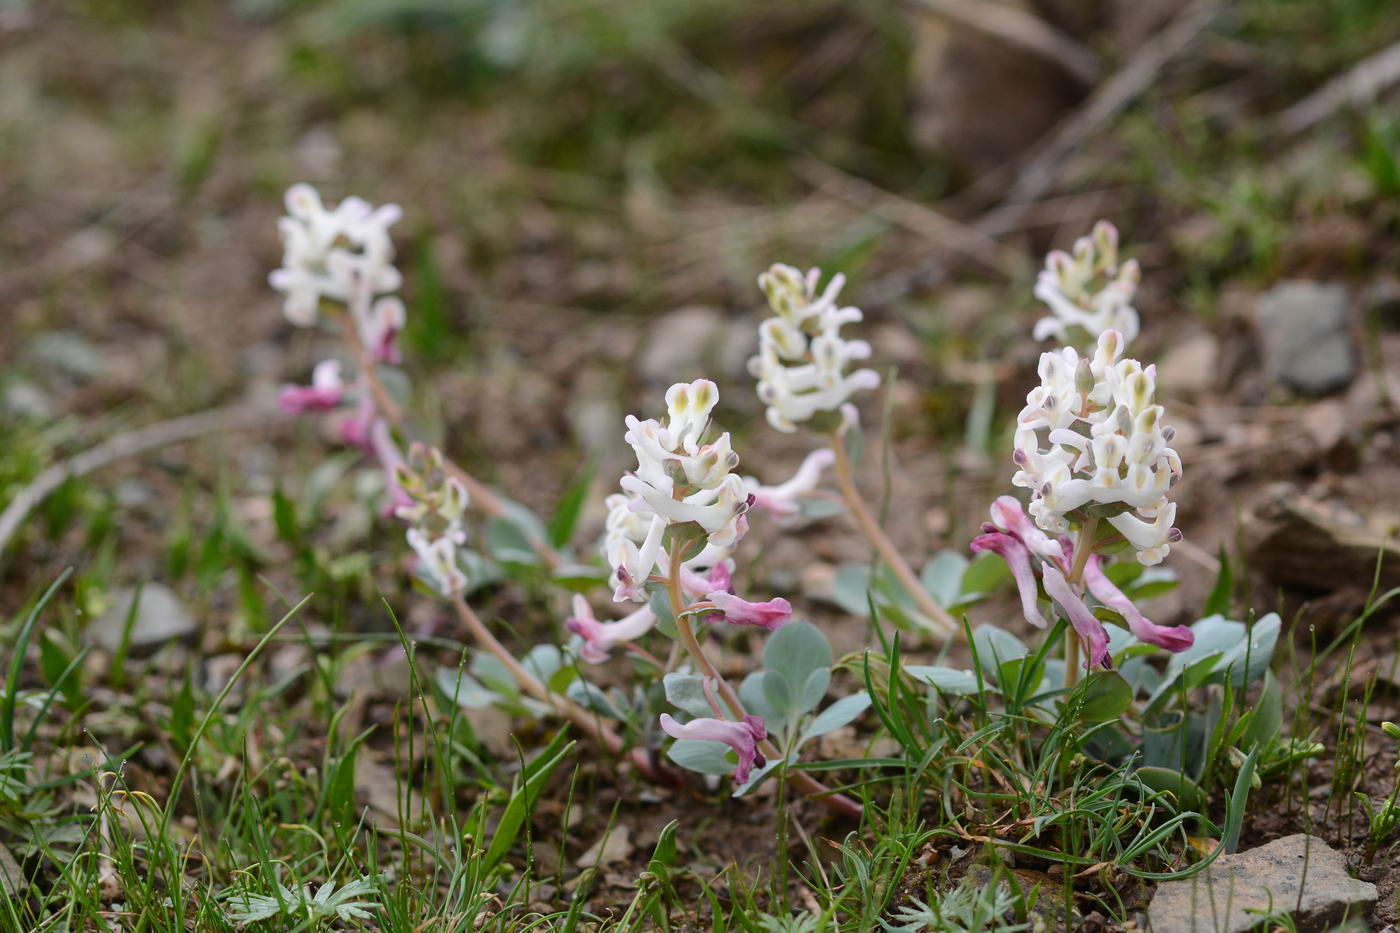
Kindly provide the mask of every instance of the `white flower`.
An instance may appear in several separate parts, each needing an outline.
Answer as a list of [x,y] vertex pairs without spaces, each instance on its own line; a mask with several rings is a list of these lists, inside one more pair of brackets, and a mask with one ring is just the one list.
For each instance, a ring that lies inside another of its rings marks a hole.
[[1155,368],[1121,356],[1124,342],[1117,331],[1109,330],[1100,335],[1093,359],[1081,359],[1072,347],[1042,354],[1040,366],[1041,385],[1033,390],[1018,418],[1013,458],[1019,468],[1012,483],[1033,490],[1029,511],[1040,528],[1054,535],[1068,531],[1071,521],[1081,522],[1092,514],[1107,520],[1128,542],[1144,565],[1159,563],[1180,534],[1173,529],[1175,505],[1167,500],[1167,492],[1182,473],[1180,457],[1168,445],[1175,432],[1163,424],[1163,408],[1155,403]]
[[835,454],[830,448],[820,448],[809,453],[793,476],[785,482],[774,486],[764,486],[757,477],[745,477],[745,488],[754,498],[753,508],[769,512],[779,525],[790,525],[801,517],[801,499],[816,490],[823,471],[835,461]]
[[792,432],[821,413],[840,414],[844,422],[850,420],[843,410],[852,395],[859,390],[879,387],[879,374],[870,369],[847,370],[853,361],[868,359],[872,350],[866,341],[842,339],[839,332],[842,325],[863,320],[859,308],[837,306],[836,299],[846,279],[836,274],[821,294],[816,292],[821,270],[812,268],[805,277],[791,267],[777,263],[759,277],[759,283],[777,316],[764,321],[759,327],[760,352],[748,361],[749,372],[758,379],[757,394],[767,407],[766,418],[779,431]]
[[327,209],[314,187],[297,183],[286,192],[287,215],[278,221],[284,247],[283,265],[269,275],[270,284],[285,295],[284,312],[289,321],[304,328],[315,324],[322,299],[348,306],[366,346],[379,347],[388,328],[395,332],[402,326],[402,306],[377,308],[375,299],[398,290],[402,276],[393,264],[394,248],[387,229],[401,217],[400,208],[392,203],[375,208],[360,198],[348,197],[333,209]]
[[701,443],[719,395],[713,382],[701,380],[673,385],[667,393],[668,416],[665,423],[627,416],[625,438],[638,457],[635,471],[623,477],[619,485],[630,495],[609,496],[604,555],[616,578],[615,600],[645,600],[644,585],[658,565],[670,572],[664,544],[665,529],[674,524],[698,523],[707,539],[700,553],[686,562],[688,568],[709,567],[723,560],[748,527],[745,516],[752,500],[741,478],[731,472],[739,463],[726,432],[710,443]]
[[1077,239],[1070,254],[1056,249],[1047,255],[1045,268],[1039,274],[1033,294],[1049,306],[1052,314],[1036,323],[1033,334],[1037,341],[1052,337],[1062,344],[1070,344],[1074,338],[1073,329],[1078,326],[1094,340],[1109,329],[1120,331],[1125,344],[1131,343],[1139,333],[1139,317],[1132,304],[1140,278],[1139,265],[1133,260],[1118,264],[1118,232],[1110,222],[1099,221],[1090,236]]
[[407,530],[407,540],[418,556],[421,571],[443,595],[449,596],[460,592],[466,587],[467,579],[457,562],[457,546],[452,537],[429,538],[421,529],[414,527]]

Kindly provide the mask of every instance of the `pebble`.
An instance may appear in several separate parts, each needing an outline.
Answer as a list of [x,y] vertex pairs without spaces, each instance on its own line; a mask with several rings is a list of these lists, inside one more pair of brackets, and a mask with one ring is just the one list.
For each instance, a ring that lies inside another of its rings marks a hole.
[[1378,897],[1375,885],[1354,879],[1347,873],[1344,857],[1318,837],[1297,833],[1236,855],[1225,855],[1190,879],[1164,882],[1155,893],[1148,912],[1149,927],[1156,933],[1242,933],[1258,926],[1264,914],[1289,914],[1299,933],[1327,930],[1346,919],[1368,913]]

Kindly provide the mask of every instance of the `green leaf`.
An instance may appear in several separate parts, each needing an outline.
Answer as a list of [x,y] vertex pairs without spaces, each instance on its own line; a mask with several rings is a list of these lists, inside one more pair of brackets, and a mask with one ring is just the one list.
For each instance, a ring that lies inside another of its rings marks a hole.
[[715,715],[709,703],[704,688],[704,678],[699,674],[671,672],[665,675],[663,681],[666,698],[672,705],[694,717],[711,717]]
[[795,715],[793,691],[787,677],[780,671],[768,670],[763,672],[761,683],[763,695],[769,707],[780,718],[785,720],[790,715]]
[[967,602],[973,597],[992,592],[1010,581],[1011,575],[1008,566],[999,556],[989,552],[982,552],[971,560],[962,576],[962,588],[959,603]]
[[[958,696],[976,695],[978,691],[978,679],[975,673],[969,670],[961,670],[937,666],[905,666],[904,671],[913,678],[934,687],[943,693]],[[996,690],[992,686],[984,682],[984,689]]]
[[61,692],[69,709],[76,711],[82,706],[84,698],[80,683],[81,668],[73,664],[74,656],[71,648],[62,634],[53,628],[42,632],[39,638],[40,660],[40,671],[46,683],[51,687]]
[[538,563],[539,558],[531,545],[530,539],[518,523],[506,517],[498,517],[490,520],[486,526],[486,548],[492,558],[501,563],[530,566]]
[[1005,662],[1026,657],[1029,652],[1025,645],[1011,633],[991,625],[982,625],[973,631],[973,643],[976,651],[978,665],[986,676],[999,677],[1001,665]]
[[868,567],[854,564],[846,564],[837,569],[833,583],[833,599],[837,605],[847,613],[862,618],[868,618],[869,610],[868,594],[871,589],[871,575]]
[[607,571],[594,565],[578,564],[565,564],[554,569],[551,573],[551,578],[554,583],[574,592],[585,593],[595,587],[604,583],[607,577]]
[[565,490],[549,523],[548,530],[548,539],[554,548],[564,548],[570,541],[577,526],[593,476],[593,468],[591,462],[580,470]]
[[1139,780],[1151,790],[1169,792],[1175,800],[1179,811],[1192,811],[1201,812],[1205,809],[1206,799],[1205,794],[1197,784],[1185,775],[1175,770],[1159,767],[1141,767],[1135,773]]
[[1234,647],[1226,651],[1216,666],[1216,670],[1222,674],[1228,669],[1231,682],[1236,688],[1250,683],[1262,676],[1268,670],[1281,628],[1281,618],[1275,613],[1271,613],[1257,621],[1248,630],[1248,638],[1242,637]]
[[482,870],[489,872],[504,858],[518,835],[535,801],[555,770],[577,744],[572,741],[565,742],[566,731],[561,730],[552,742],[526,765],[517,781],[489,846],[482,859]]
[[737,759],[728,746],[722,742],[684,739],[679,739],[672,744],[667,753],[668,757],[679,766],[698,773],[719,775],[731,773],[737,765]]
[[326,811],[335,826],[348,837],[355,824],[355,776],[357,752],[359,745],[358,741],[347,748],[334,765],[326,789]]
[[778,712],[772,708],[766,697],[764,687],[767,671],[754,671],[747,675],[740,685],[739,694],[744,707],[749,713],[760,716],[767,722],[776,722],[779,718]]
[[1133,689],[1120,674],[1114,671],[1098,671],[1088,676],[1077,689],[1076,694],[1080,702],[1077,713],[1080,722],[1107,722],[1118,718],[1132,705]]
[[590,711],[614,720],[625,721],[626,716],[602,689],[581,678],[570,683],[565,691],[565,695]]
[[769,637],[763,653],[764,666],[769,670],[782,673],[789,685],[805,685],[812,672],[821,668],[829,668],[833,660],[831,648],[826,638],[820,630],[809,622],[799,620],[788,622]]
[[697,522],[674,523],[667,526],[663,540],[665,549],[669,555],[679,548],[679,560],[684,561],[689,560],[699,555],[708,543],[709,534],[704,527]]
[[804,743],[812,738],[825,734],[848,724],[864,712],[871,704],[871,699],[868,693],[863,691],[840,699],[830,705],[812,720],[802,733],[799,744]]
[[295,503],[284,494],[279,486],[273,489],[273,508],[274,526],[279,537],[284,541],[294,546],[299,546],[299,525],[297,520]]
[[1241,749],[1248,751],[1254,748],[1267,749],[1280,735],[1283,721],[1282,694],[1277,680],[1269,670],[1264,673],[1264,685],[1259,697],[1253,707],[1248,725],[1241,740]]
[[1207,616],[1224,615],[1230,612],[1234,587],[1233,573],[1227,553],[1222,545],[1219,554],[1219,571],[1214,585],[1204,604],[1203,612]]
[[962,578],[970,563],[966,557],[954,550],[944,550],[937,554],[925,564],[920,574],[920,580],[923,586],[938,604],[946,608],[956,604],[962,592]]
[[676,838],[676,833],[680,820],[673,820],[662,829],[650,863],[650,870],[659,874],[658,866],[665,869],[673,869],[677,866],[679,853]]
[[830,668],[818,668],[810,673],[797,700],[796,707],[792,710],[793,716],[799,716],[816,708],[825,696],[831,680]]

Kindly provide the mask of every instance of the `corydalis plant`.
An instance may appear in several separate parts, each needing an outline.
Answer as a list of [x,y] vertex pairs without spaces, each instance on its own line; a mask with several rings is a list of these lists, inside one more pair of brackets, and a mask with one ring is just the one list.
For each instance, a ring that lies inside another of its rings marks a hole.
[[1055,250],[1049,253],[1035,285],[1034,295],[1049,306],[1051,314],[1036,323],[1032,334],[1037,341],[1052,338],[1062,344],[1070,344],[1085,336],[1091,341],[1109,330],[1117,330],[1126,345],[1136,339],[1140,326],[1138,314],[1132,304],[1140,279],[1140,268],[1134,259],[1119,264],[1117,228],[1107,221],[1099,221],[1089,236],[1078,239],[1070,252]]
[[[1166,495],[1182,474],[1181,460],[1169,444],[1175,432],[1164,424],[1164,409],[1155,402],[1155,367],[1122,356],[1129,336],[1109,325],[1116,321],[1137,331],[1137,315],[1128,303],[1138,280],[1135,263],[1117,268],[1117,231],[1101,222],[1090,237],[1077,242],[1072,256],[1053,252],[1036,291],[1056,315],[1037,324],[1036,335],[1069,338],[1078,330],[1095,336],[1093,356],[1081,357],[1073,346],[1041,354],[1039,370],[1041,385],[1031,391],[1018,417],[1012,458],[1017,468],[1012,484],[1031,490],[1030,521],[1012,496],[998,499],[982,535],[972,543],[972,550],[996,552],[1008,562],[1020,591],[1025,618],[1038,628],[1047,626],[1038,606],[1037,573],[1045,591],[1076,634],[1068,638],[1066,685],[1077,679],[1079,646],[1086,647],[1085,667],[1110,665],[1108,633],[1085,601],[1086,592],[1121,616],[1135,637],[1179,653],[1192,645],[1191,630],[1153,625],[1103,573],[1104,556],[1127,550],[1144,566],[1161,563],[1181,534],[1173,525],[1177,506]],[[1094,276],[1118,275],[1097,294],[1088,289]]]
[[860,494],[846,447],[846,432],[858,423],[858,411],[850,399],[856,392],[879,387],[880,376],[870,368],[852,368],[852,363],[870,358],[871,348],[867,341],[842,337],[842,327],[864,320],[859,308],[837,304],[846,278],[838,273],[820,291],[821,271],[813,267],[804,275],[791,266],[776,263],[758,278],[774,316],[759,324],[759,353],[748,361],[750,372],[757,378],[756,394],[766,406],[766,418],[775,429],[791,434],[803,427],[829,435],[830,449],[814,451],[803,464],[813,481],[828,461],[834,465],[846,506],[860,530],[882,558],[916,606],[923,626],[940,637],[949,637],[959,628],[949,612],[928,593],[902,550],[889,539]]

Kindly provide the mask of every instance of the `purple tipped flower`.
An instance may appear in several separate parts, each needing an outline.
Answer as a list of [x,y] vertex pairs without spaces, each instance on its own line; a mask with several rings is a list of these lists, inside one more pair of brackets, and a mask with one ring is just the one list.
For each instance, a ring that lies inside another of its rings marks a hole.
[[636,639],[651,629],[656,624],[656,618],[649,608],[644,606],[618,621],[606,623],[597,621],[587,600],[581,594],[573,597],[573,614],[565,620],[565,627],[582,638],[584,642],[579,655],[587,663],[602,663],[608,660],[610,650],[618,644]]
[[723,620],[731,624],[752,626],[771,631],[778,629],[790,619],[792,612],[791,603],[783,597],[777,597],[764,602],[751,602],[721,590],[716,590],[706,594],[705,599],[713,603],[723,615]]
[[682,725],[668,714],[662,713],[659,718],[662,730],[674,738],[680,739],[721,742],[731,747],[736,753],[738,760],[734,773],[735,780],[741,783],[748,781],[753,765],[766,766],[766,761],[758,749],[757,743],[767,738],[766,728],[762,717],[747,714],[741,723],[711,718],[696,718]]
[[290,415],[297,415],[309,412],[327,411],[338,407],[344,399],[344,386],[341,378],[340,363],[334,360],[327,360],[318,364],[313,371],[312,384],[308,386],[284,385],[280,391],[278,401],[282,411]]
[[1046,591],[1064,612],[1086,647],[1085,668],[1090,669],[1096,666],[1110,667],[1107,633],[1103,626],[1057,568],[1046,563],[1042,575]]
[[1140,640],[1157,645],[1173,652],[1182,652],[1194,644],[1194,633],[1186,626],[1171,627],[1158,625],[1148,620],[1126,595],[1121,592],[1104,573],[1100,555],[1093,555],[1087,561],[1084,573],[1084,579],[1090,593],[1101,603],[1123,616],[1132,634]]
[[1030,623],[1040,628],[1045,628],[1047,624],[1037,605],[1039,596],[1029,552],[1019,540],[1010,534],[998,532],[991,532],[980,536],[972,541],[970,548],[973,552],[989,551],[1002,557],[1011,571],[1021,598],[1023,614]]

